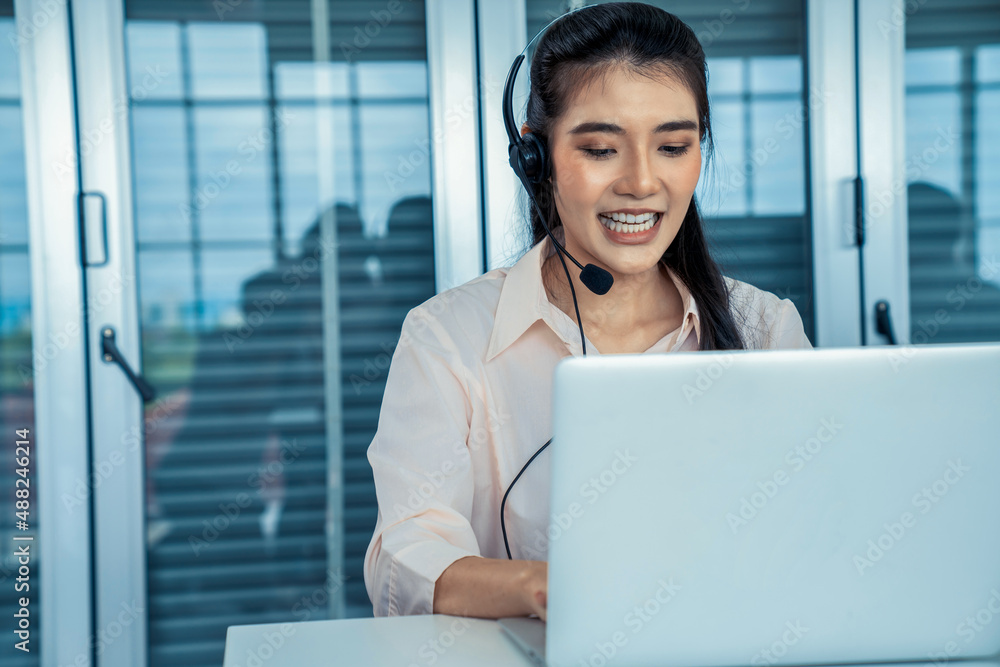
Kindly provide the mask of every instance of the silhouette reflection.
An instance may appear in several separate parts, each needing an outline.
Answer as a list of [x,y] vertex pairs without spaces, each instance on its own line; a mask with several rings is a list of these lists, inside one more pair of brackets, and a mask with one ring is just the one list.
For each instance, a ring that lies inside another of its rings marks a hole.
[[908,228],[911,316],[911,341],[915,343],[957,343],[1000,339],[1000,289],[995,285],[1000,279],[1000,258],[987,257],[977,273],[974,221],[963,210],[959,201],[948,190],[922,181],[908,186]]
[[[428,196],[398,200],[390,212],[386,237],[366,237],[357,208],[341,202],[334,206],[336,238],[320,238],[322,215],[306,229],[299,254],[281,259],[242,283],[243,324],[198,334],[189,385],[164,398],[174,428],[160,427],[148,433],[150,599],[160,602],[152,608],[151,634],[159,632],[158,620],[194,615],[212,620],[196,631],[209,641],[223,636],[227,617],[257,622],[325,619],[329,596],[327,564],[328,526],[334,526],[344,538],[344,572],[348,606],[370,607],[362,575],[363,555],[376,518],[375,493],[365,451],[375,432],[388,367],[406,312],[435,294],[432,206]],[[326,386],[326,373],[338,367],[341,424],[327,430],[327,401],[337,395],[337,389]],[[328,517],[327,501],[330,485],[343,485],[345,517]],[[328,443],[343,438],[342,477],[329,476]],[[336,291],[323,291],[323,269],[336,263]],[[246,575],[251,572],[255,587],[245,587]],[[353,530],[364,539],[350,539]]]

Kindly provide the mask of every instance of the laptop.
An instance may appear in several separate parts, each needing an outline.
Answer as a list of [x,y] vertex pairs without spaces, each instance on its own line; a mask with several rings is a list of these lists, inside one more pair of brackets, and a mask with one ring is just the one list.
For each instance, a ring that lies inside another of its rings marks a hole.
[[714,667],[900,662],[946,662],[1000,658],[1000,343],[598,356],[566,358],[555,369],[547,624],[535,618],[501,619],[504,629],[536,663],[551,667],[664,665]]

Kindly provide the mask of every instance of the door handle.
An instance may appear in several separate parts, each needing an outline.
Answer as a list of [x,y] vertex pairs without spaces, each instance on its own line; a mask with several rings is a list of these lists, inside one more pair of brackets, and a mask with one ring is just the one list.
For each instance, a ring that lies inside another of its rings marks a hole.
[[121,368],[145,402],[153,401],[156,394],[155,390],[142,376],[135,373],[116,346],[114,329],[106,325],[102,330],[102,339],[101,346],[102,356],[105,363],[117,363]]
[[[109,262],[107,222],[107,203],[105,195],[99,192],[85,192],[80,194],[80,210],[83,223],[83,247],[84,265],[91,268],[107,266]],[[95,259],[99,256],[100,260]]]
[[890,307],[888,301],[883,299],[875,303],[876,329],[878,333],[886,337],[890,345],[898,345],[893,329],[890,311]]

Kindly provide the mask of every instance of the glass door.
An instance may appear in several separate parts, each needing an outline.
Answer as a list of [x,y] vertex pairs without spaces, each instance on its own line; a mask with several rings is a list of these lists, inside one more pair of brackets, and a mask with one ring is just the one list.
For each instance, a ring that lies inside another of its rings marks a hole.
[[905,18],[905,129],[909,307],[909,341],[916,344],[991,341],[1000,341],[1000,132],[993,121],[1000,113],[1000,0],[982,2],[929,0]]
[[[229,625],[371,615],[361,566],[376,518],[376,498],[366,454],[377,424],[387,370],[407,311],[440,291],[482,273],[479,213],[477,83],[469,54],[474,43],[473,3],[363,3],[335,1],[183,4],[137,0],[66,4],[18,0],[18,14],[37,18],[19,48],[30,83],[25,101],[26,170],[16,166],[16,95],[9,92],[7,60],[0,58],[0,129],[12,176],[0,182],[0,232],[12,235],[1,256],[3,405],[11,418],[29,419],[31,407],[7,366],[25,355],[27,335],[35,338],[36,419],[48,434],[46,508],[41,525],[52,545],[42,578],[59,601],[45,617],[46,660],[57,664],[146,665],[219,665]],[[26,269],[13,179],[27,172],[29,214],[34,278],[32,301],[10,273]],[[38,341],[62,326],[75,327],[64,350],[39,374]],[[33,309],[31,330],[22,325],[29,306]]]
[[424,3],[382,6],[337,2],[183,5],[145,0],[126,1],[124,38],[130,112],[139,314],[143,373],[158,395],[145,411],[145,509],[150,665],[218,665],[228,625],[371,615],[361,567],[377,511],[366,451],[375,431],[387,366],[407,311],[435,294],[435,235],[431,176],[429,79]]
[[948,2],[934,0],[903,6],[887,0],[860,3],[859,48],[865,67],[860,74],[861,161],[866,193],[864,209],[866,244],[863,264],[866,277],[866,332],[870,341],[924,344],[1000,341],[1000,268],[994,258],[1000,255],[1000,221],[994,213],[1000,175],[1000,137],[987,120],[1000,101],[1000,3],[995,0]]
[[[0,251],[0,351],[2,355],[2,419],[5,429],[30,427],[24,443],[4,437],[6,458],[0,473],[9,484],[0,503],[9,510],[3,519],[5,572],[8,554],[17,554],[16,579],[7,573],[0,604],[17,624],[24,650],[9,640],[0,651],[4,664],[80,664],[93,660],[104,628],[95,625],[93,586],[94,540],[93,509],[97,490],[107,478],[94,474],[88,385],[89,314],[98,315],[109,301],[97,302],[87,290],[82,264],[99,258],[85,253],[88,245],[80,233],[81,211],[79,154],[68,6],[43,0],[18,0],[0,4],[0,20],[6,45],[0,59]],[[18,495],[19,480],[26,482]]]
[[[393,180],[402,148],[428,142],[428,89],[422,6],[407,5],[378,39],[357,54],[337,48],[359,20],[336,5],[266,3],[237,9],[222,16],[164,3],[130,1],[126,3],[126,45],[132,108],[137,243],[144,369],[164,401],[160,418],[146,416],[146,498],[151,664],[219,664],[227,625],[371,614],[360,566],[375,517],[374,494],[365,454],[376,424],[387,355],[391,355],[406,311],[435,293],[431,177],[427,159]],[[155,90],[142,88],[151,70],[164,72]]]

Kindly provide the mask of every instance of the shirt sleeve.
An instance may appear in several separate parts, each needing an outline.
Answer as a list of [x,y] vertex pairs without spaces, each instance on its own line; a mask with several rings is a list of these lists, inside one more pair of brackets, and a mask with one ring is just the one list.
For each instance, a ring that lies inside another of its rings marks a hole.
[[812,349],[813,346],[806,335],[801,317],[791,299],[784,298],[777,305],[777,314],[774,320],[775,323],[770,336],[771,345],[767,346],[771,349]]
[[420,307],[410,311],[404,320],[401,335],[390,364],[376,434],[367,451],[377,494],[378,514],[373,536],[365,555],[364,578],[375,616],[431,614],[436,580],[446,568],[461,557],[482,555],[470,522],[475,488],[468,442],[471,407],[466,370],[452,336],[431,312]]

